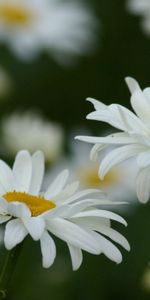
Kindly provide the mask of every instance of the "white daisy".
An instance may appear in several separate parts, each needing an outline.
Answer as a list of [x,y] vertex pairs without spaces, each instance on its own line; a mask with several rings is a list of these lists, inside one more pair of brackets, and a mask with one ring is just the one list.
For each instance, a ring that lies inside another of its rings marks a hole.
[[149,35],[150,35],[150,1],[148,0],[128,0],[127,3],[127,9],[133,13],[133,14],[141,16],[142,18],[141,24],[144,31],[146,33]]
[[43,150],[45,158],[47,162],[53,162],[57,160],[61,156],[63,148],[64,134],[62,127],[57,124],[44,120],[40,115],[33,112],[25,112],[23,113],[15,113],[7,117],[3,118],[1,125],[1,150],[9,155],[14,156],[19,150],[24,149],[28,149],[32,153],[38,149]]
[[[127,250],[131,249],[126,239],[119,233],[110,227],[110,220],[114,220],[126,225],[125,219],[110,211],[97,209],[94,205],[111,203],[103,198],[99,190],[89,190],[77,191],[78,187],[78,182],[73,182],[72,184],[66,185],[69,174],[67,170],[61,172],[51,184],[45,192],[40,193],[40,189],[44,172],[44,162],[42,152],[38,151],[31,156],[27,151],[21,151],[17,154],[12,170],[2,159],[0,163],[0,224],[7,222],[5,228],[4,241],[5,247],[9,250],[21,243],[28,234],[36,241],[40,241],[43,263],[43,267],[50,267],[53,263],[56,256],[56,247],[53,239],[51,233],[67,243],[70,253],[74,270],[78,269],[82,262],[82,250],[97,255],[104,253],[110,259],[119,264],[122,260],[122,256],[117,247],[112,244],[106,237],[123,246]],[[89,194],[98,193],[97,199],[91,198]]]
[[16,55],[22,59],[32,59],[43,49],[47,49],[55,59],[61,63],[68,64],[72,57],[87,54],[93,49],[96,35],[97,21],[88,6],[78,1],[50,0],[0,0],[0,41],[8,45],[14,53]]
[[106,174],[111,168],[120,163],[132,157],[137,156],[137,162],[140,169],[137,176],[136,183],[136,188],[138,197],[141,202],[147,202],[150,196],[150,126],[150,88],[147,88],[142,91],[140,87],[136,81],[129,77],[125,79],[131,92],[131,104],[136,114],[136,115],[126,108],[120,105],[116,104],[106,105],[96,100],[92,99],[87,99],[93,104],[96,111],[91,113],[86,117],[89,119],[96,120],[106,122],[124,132],[119,132],[109,135],[105,137],[92,137],[78,136],[77,139],[91,143],[95,144],[91,152],[91,158],[96,160],[98,152],[110,146],[118,146],[118,148],[111,151],[103,160],[100,165],[99,170],[99,175],[102,180]]

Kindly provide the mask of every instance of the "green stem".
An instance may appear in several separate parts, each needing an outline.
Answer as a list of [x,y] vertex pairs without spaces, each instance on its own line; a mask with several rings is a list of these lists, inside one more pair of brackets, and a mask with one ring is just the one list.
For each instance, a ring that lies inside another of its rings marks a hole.
[[11,279],[14,273],[17,262],[22,249],[23,243],[21,243],[21,244],[17,246],[13,249],[11,251],[7,251],[7,255],[6,255],[4,263],[2,269],[0,273],[0,299],[7,299],[8,295],[9,287]]

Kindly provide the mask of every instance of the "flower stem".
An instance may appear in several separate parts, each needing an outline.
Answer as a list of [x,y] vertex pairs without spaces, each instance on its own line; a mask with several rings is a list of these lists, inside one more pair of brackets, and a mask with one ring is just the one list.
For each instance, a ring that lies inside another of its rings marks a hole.
[[17,246],[13,249],[11,251],[7,251],[7,252],[2,269],[0,273],[0,300],[3,299],[8,299],[8,293],[11,280],[12,276],[13,276],[18,259],[22,249],[23,243],[21,243],[21,244]]

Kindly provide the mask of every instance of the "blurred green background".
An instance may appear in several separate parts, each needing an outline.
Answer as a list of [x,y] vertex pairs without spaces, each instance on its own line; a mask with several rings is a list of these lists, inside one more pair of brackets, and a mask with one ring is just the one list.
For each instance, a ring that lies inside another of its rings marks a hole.
[[[43,52],[40,57],[33,62],[24,63],[13,56],[4,45],[0,48],[0,63],[7,71],[13,80],[14,87],[13,92],[9,94],[5,100],[0,102],[0,118],[14,111],[21,111],[35,109],[50,121],[56,121],[65,128],[66,136],[66,144],[72,128],[88,128],[95,134],[108,127],[102,123],[94,122],[85,120],[86,114],[91,111],[91,105],[84,101],[87,96],[102,100],[107,104],[116,102],[130,107],[130,97],[123,78],[128,75],[135,77],[143,87],[150,86],[149,74],[150,70],[150,39],[142,31],[140,27],[140,18],[128,13],[126,7],[126,1],[114,0],[91,0],[91,5],[97,17],[100,21],[99,42],[93,56],[86,58],[81,58],[78,64],[72,67],[65,68],[59,65]],[[150,299],[150,279],[149,283],[149,289],[144,288],[143,277],[150,261],[150,238],[149,234],[150,222],[150,205],[143,206],[139,205],[129,214],[122,213],[128,222],[128,229],[118,227],[120,232],[124,233],[131,245],[131,252],[126,254],[123,250],[123,264],[116,265],[103,256],[84,255],[84,262],[78,272],[72,272],[69,254],[66,246],[62,242],[57,241],[58,253],[55,264],[48,270],[42,269],[39,245],[28,238],[18,264],[12,284],[12,293],[11,300],[28,299],[36,300],[47,299],[61,300],[94,299],[108,300],[115,299],[136,300]],[[3,248],[0,262],[3,263]]]

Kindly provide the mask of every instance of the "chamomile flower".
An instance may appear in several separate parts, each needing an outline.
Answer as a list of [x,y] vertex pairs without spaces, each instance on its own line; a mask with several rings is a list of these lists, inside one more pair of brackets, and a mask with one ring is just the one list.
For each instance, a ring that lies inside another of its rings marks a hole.
[[[110,202],[103,198],[99,190],[86,190],[78,191],[78,182],[74,182],[66,185],[69,174],[67,170],[62,171],[49,186],[45,192],[40,192],[44,171],[44,161],[42,152],[38,151],[31,156],[28,151],[19,151],[15,159],[12,169],[2,160],[0,162],[0,223],[6,223],[4,237],[4,241],[5,247],[9,250],[23,241],[28,234],[36,241],[40,242],[43,263],[43,267],[48,268],[53,264],[56,256],[56,247],[52,234],[67,243],[70,253],[74,270],[78,269],[82,262],[82,250],[97,255],[104,253],[108,258],[117,263],[122,262],[122,255],[118,249],[108,238],[123,246],[126,250],[130,250],[129,244],[123,236],[115,230],[111,228],[110,220],[114,220],[126,225],[125,219],[116,214],[109,211],[96,208],[95,205],[108,204]],[[94,199],[89,196],[94,193],[98,196]]]
[[50,0],[0,0],[0,41],[5,44],[6,43],[16,56],[22,59],[27,60],[33,59],[36,56],[43,50],[47,50],[54,59],[61,63],[67,64],[72,61],[72,58],[89,54],[93,48],[94,43],[95,45],[95,40],[97,28],[97,22],[93,14],[88,6],[78,1]]
[[141,24],[144,31],[146,33],[149,35],[150,35],[150,1],[148,0],[128,0],[127,5],[127,9],[132,13],[136,15],[142,16],[141,17],[142,19]]
[[91,152],[91,158],[95,160],[98,158],[98,153],[104,149],[114,146],[118,146],[117,149],[114,149],[107,154],[102,161],[99,168],[99,175],[102,180],[108,171],[113,167],[122,162],[132,157],[137,157],[137,162],[139,170],[137,175],[136,186],[137,195],[140,201],[144,203],[148,201],[150,196],[150,126],[150,88],[147,88],[142,91],[137,82],[133,78],[127,77],[126,81],[131,93],[131,105],[135,112],[135,114],[123,106],[116,104],[112,104],[108,106],[94,99],[88,99],[93,104],[96,111],[91,113],[87,117],[88,119],[102,121],[107,123],[122,131],[103,137],[92,137],[78,136],[77,139],[87,142],[95,144]]
[[63,147],[64,133],[62,127],[57,124],[44,120],[40,115],[33,112],[26,112],[22,113],[14,113],[11,115],[6,117],[2,120],[1,129],[2,136],[1,140],[3,148],[3,151],[9,155],[14,156],[19,150],[24,149],[28,149],[32,153],[38,149],[42,150],[45,156],[46,162],[53,162],[58,159],[61,155]]

